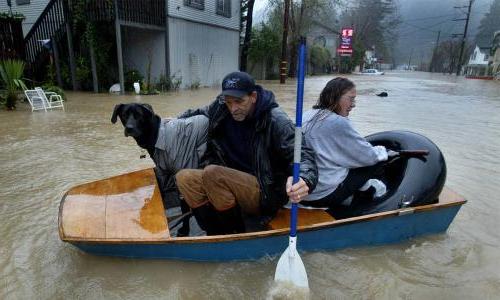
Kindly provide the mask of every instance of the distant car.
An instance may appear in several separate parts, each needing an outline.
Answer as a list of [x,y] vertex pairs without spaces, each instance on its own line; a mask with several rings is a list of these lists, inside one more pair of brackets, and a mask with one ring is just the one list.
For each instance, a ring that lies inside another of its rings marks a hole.
[[376,69],[367,69],[363,70],[360,74],[365,75],[383,75],[386,73],[382,72],[381,72]]

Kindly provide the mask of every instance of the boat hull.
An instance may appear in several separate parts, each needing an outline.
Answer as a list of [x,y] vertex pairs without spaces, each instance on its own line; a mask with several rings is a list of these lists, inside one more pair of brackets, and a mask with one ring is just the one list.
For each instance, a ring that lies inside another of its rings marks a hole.
[[[368,218],[363,217],[337,221],[321,226],[299,230],[298,245],[299,251],[329,251],[352,247],[380,245],[394,243],[424,235],[445,232],[465,201],[454,205],[439,207],[425,208],[420,210],[408,209],[395,212],[380,213]],[[96,255],[154,259],[170,259],[200,261],[214,261],[253,260],[282,253],[288,245],[288,236],[286,230],[281,230],[269,235],[263,236],[256,235],[233,239],[227,238],[198,239],[157,242],[137,242],[131,243],[120,241],[114,242],[96,242],[68,241],[78,248],[88,253]]]

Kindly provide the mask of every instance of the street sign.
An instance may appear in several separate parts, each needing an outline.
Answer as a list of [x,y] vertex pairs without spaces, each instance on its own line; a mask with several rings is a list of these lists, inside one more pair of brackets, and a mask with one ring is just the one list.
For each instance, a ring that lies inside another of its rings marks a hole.
[[353,51],[352,48],[354,30],[351,28],[342,28],[341,35],[341,41],[339,46],[337,49],[337,53],[341,55],[342,56],[352,56]]

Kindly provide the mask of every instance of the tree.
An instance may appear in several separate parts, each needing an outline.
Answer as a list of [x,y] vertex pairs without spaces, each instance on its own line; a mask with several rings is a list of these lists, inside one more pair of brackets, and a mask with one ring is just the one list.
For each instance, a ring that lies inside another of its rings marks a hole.
[[[303,0],[301,1],[291,1],[289,21],[289,33],[288,38],[289,48],[289,65],[288,72],[290,77],[295,77],[297,58],[297,49],[300,37],[308,35],[315,21],[325,24],[330,24],[334,23],[336,18],[335,7],[339,0]],[[272,0],[268,2],[270,7],[267,24],[270,28],[274,28],[277,34],[281,35],[283,27],[283,21],[284,1],[280,0]]]
[[343,27],[348,27],[352,26],[354,29],[354,35],[353,48],[354,52],[351,62],[351,67],[361,64],[363,59],[365,49],[367,49],[375,47],[378,55],[388,59],[392,56],[392,47],[395,43],[397,38],[396,30],[401,21],[398,12],[395,0],[358,0],[354,7],[345,11],[341,15],[341,23]]
[[479,30],[476,36],[476,43],[482,47],[487,47],[491,46],[492,41],[494,32],[500,30],[500,0],[493,0],[495,1],[491,4],[489,12],[484,15],[480,22]]
[[[440,43],[436,49],[431,62],[434,72],[439,72],[452,74],[456,68],[458,62],[458,58],[461,45],[461,41],[457,40],[445,40]],[[471,45],[466,45],[462,63],[467,60],[472,50]]]
[[241,0],[241,20],[240,29],[242,33],[245,28],[245,33],[241,45],[240,68],[241,71],[246,71],[247,67],[248,52],[250,47],[251,37],[252,32],[253,14],[253,9],[255,0]]
[[327,65],[330,61],[331,57],[331,55],[327,48],[324,47],[319,45],[312,45],[309,50],[310,54],[310,60],[312,67],[312,73],[315,74],[319,68],[319,73],[323,73],[324,70]]
[[250,59],[255,62],[262,62],[263,71],[265,71],[269,65],[273,65],[274,61],[279,59],[280,47],[280,38],[278,34],[267,25],[263,24],[260,29],[253,29],[249,50],[248,54]]

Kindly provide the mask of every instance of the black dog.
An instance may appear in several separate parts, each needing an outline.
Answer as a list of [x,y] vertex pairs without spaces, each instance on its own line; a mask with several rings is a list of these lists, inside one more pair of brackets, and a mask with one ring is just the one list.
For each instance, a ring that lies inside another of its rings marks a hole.
[[[156,165],[155,172],[165,204],[166,199],[165,195],[173,189],[177,192],[173,178],[175,174],[171,174],[167,171],[161,170],[158,164],[155,160],[155,146],[158,138],[158,134],[161,122],[161,118],[154,113],[153,109],[149,104],[136,103],[120,104],[115,106],[112,116],[111,121],[114,125],[119,117],[124,127],[124,132],[125,136],[130,136],[134,138],[140,148],[146,149]],[[187,236],[190,230],[189,223],[189,218],[184,218],[183,225],[178,231],[178,236]],[[184,215],[191,210],[185,201],[180,201],[181,210]]]
[[119,104],[115,106],[111,120],[113,124],[117,121],[118,116],[124,127],[124,135],[133,137],[140,148],[146,149],[151,157],[153,157],[155,145],[158,135],[158,130],[161,122],[161,118],[155,114],[152,107],[148,104],[131,103],[129,104]]

